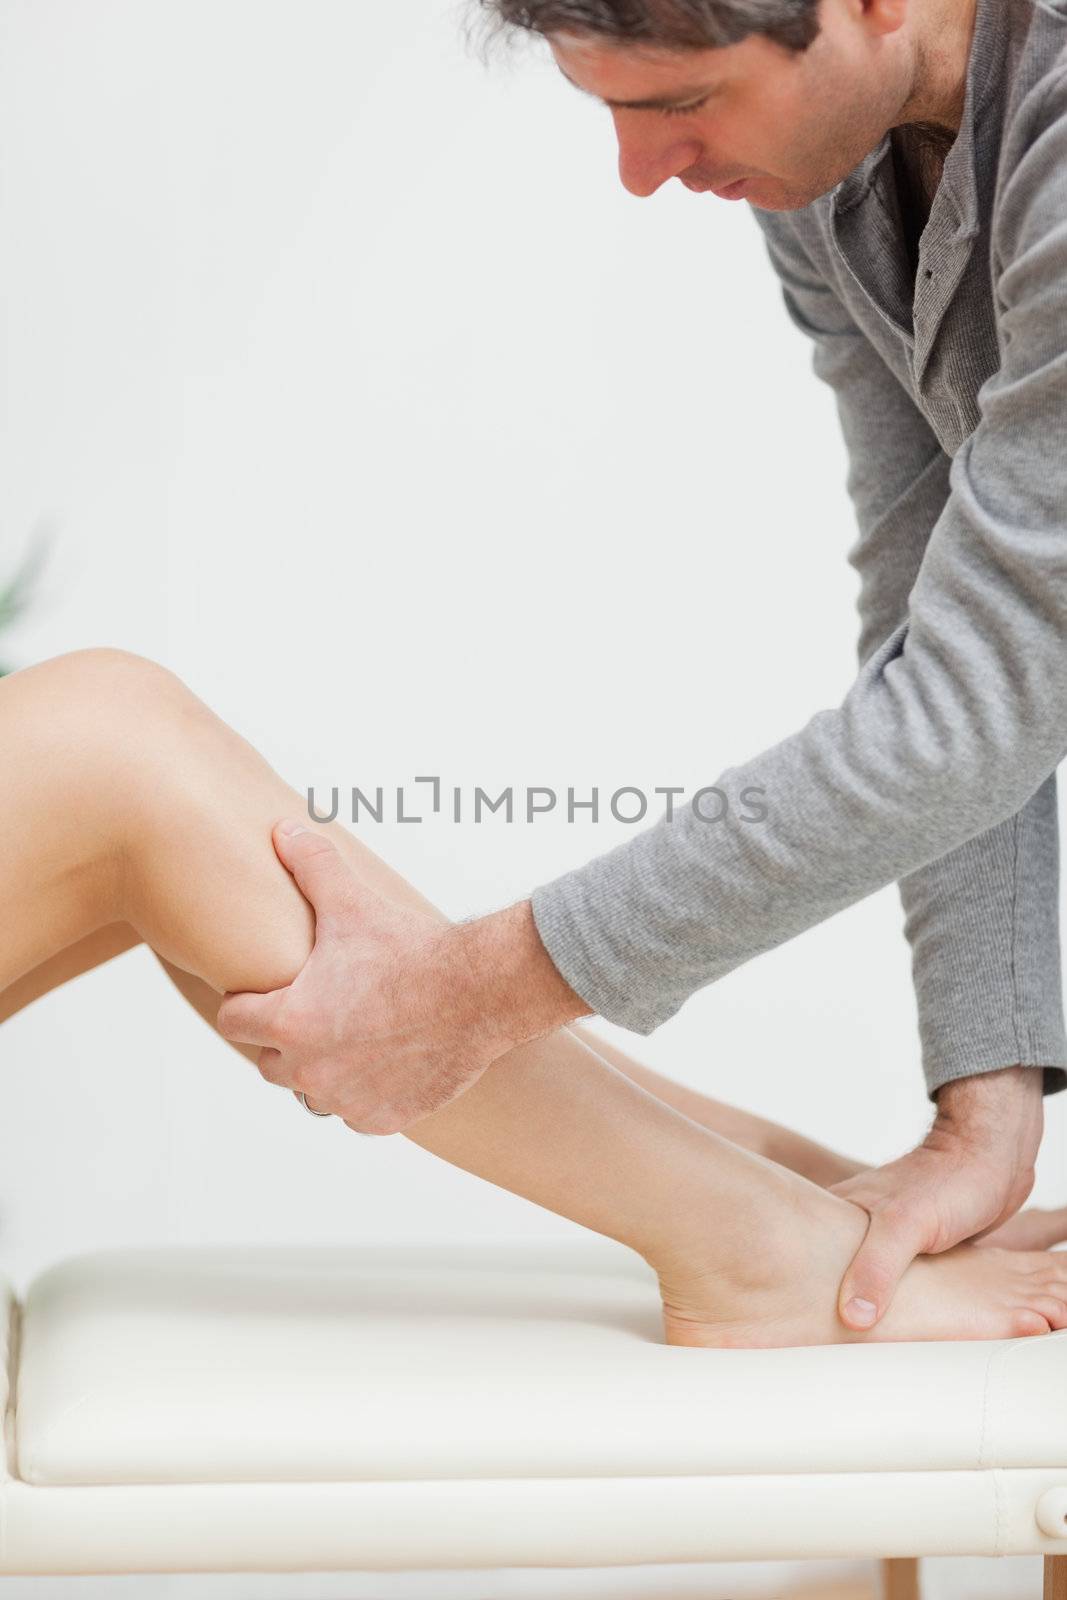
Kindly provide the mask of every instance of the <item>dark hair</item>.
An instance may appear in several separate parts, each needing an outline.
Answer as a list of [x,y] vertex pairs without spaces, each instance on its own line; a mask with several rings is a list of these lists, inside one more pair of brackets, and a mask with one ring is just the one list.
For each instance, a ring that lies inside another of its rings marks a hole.
[[792,52],[803,52],[819,32],[818,0],[476,0],[492,32],[515,29],[542,35],[563,32],[599,36],[617,43],[676,50],[716,48],[733,44],[752,34],[762,34]]

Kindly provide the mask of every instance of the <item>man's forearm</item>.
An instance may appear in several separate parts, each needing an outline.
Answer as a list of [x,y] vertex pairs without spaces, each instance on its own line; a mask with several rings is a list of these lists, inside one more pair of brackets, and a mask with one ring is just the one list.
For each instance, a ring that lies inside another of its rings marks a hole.
[[994,1071],[956,1079],[944,1085],[937,1094],[937,1115],[925,1142],[929,1148],[941,1148],[953,1142],[976,1151],[995,1149],[1014,1153],[1020,1184],[1025,1177],[1028,1191],[1033,1181],[1033,1165],[1040,1142],[1044,1121],[1042,1067],[1015,1065]]
[[503,1054],[506,1050],[547,1034],[573,1020],[594,1014],[591,1007],[572,989],[555,966],[538,933],[529,899],[496,912],[454,925],[448,935],[454,942],[462,979],[468,985],[472,1006],[491,1028]]

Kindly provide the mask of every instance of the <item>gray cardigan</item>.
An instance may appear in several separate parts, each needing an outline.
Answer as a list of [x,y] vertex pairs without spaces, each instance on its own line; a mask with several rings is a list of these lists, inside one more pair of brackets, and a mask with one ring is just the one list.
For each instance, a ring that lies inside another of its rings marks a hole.
[[[817,712],[800,730],[716,779],[731,803],[713,825],[686,806],[584,865],[534,889],[530,900],[539,934],[558,969],[595,1012],[642,1035],[652,1032],[698,989],[897,879],[913,961],[927,1086],[1010,1064],[1045,1065],[1048,1090],[1067,1084],[1057,905],[1056,767],[1067,750],[1067,0],[978,0],[962,118],[931,207],[913,282],[900,220],[889,136],[831,192],[797,212],[755,210],[791,318],[813,341],[813,370],[835,389],[859,531],[848,558],[861,577],[859,673],[838,706]],[[766,817],[757,822],[742,793],[762,788]]]

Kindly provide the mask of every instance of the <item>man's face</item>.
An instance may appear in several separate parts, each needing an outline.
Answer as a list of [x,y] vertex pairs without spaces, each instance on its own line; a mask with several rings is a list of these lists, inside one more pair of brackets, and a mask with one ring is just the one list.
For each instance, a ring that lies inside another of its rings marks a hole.
[[907,0],[821,0],[819,33],[806,51],[794,54],[759,34],[718,49],[667,51],[614,43],[588,35],[553,34],[548,40],[559,69],[579,88],[607,102],[670,101],[674,108],[610,105],[619,147],[619,175],[630,193],[647,197],[673,176],[695,192],[726,190],[726,195],[772,211],[797,209],[829,191],[873,149],[898,118],[914,81],[914,55],[906,26]]

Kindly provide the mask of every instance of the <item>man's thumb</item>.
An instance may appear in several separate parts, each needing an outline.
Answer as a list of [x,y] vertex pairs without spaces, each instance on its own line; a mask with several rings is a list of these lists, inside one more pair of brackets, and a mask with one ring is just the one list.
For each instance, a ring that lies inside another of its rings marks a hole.
[[902,1277],[920,1250],[914,1241],[874,1213],[866,1237],[844,1277],[839,1294],[838,1308],[840,1320],[853,1331],[868,1331],[883,1317]]
[[353,883],[353,874],[330,839],[320,832],[311,830],[293,819],[285,819],[277,824],[273,831],[274,846],[279,859],[292,875],[301,891],[316,911],[318,919],[344,895],[350,893]]

